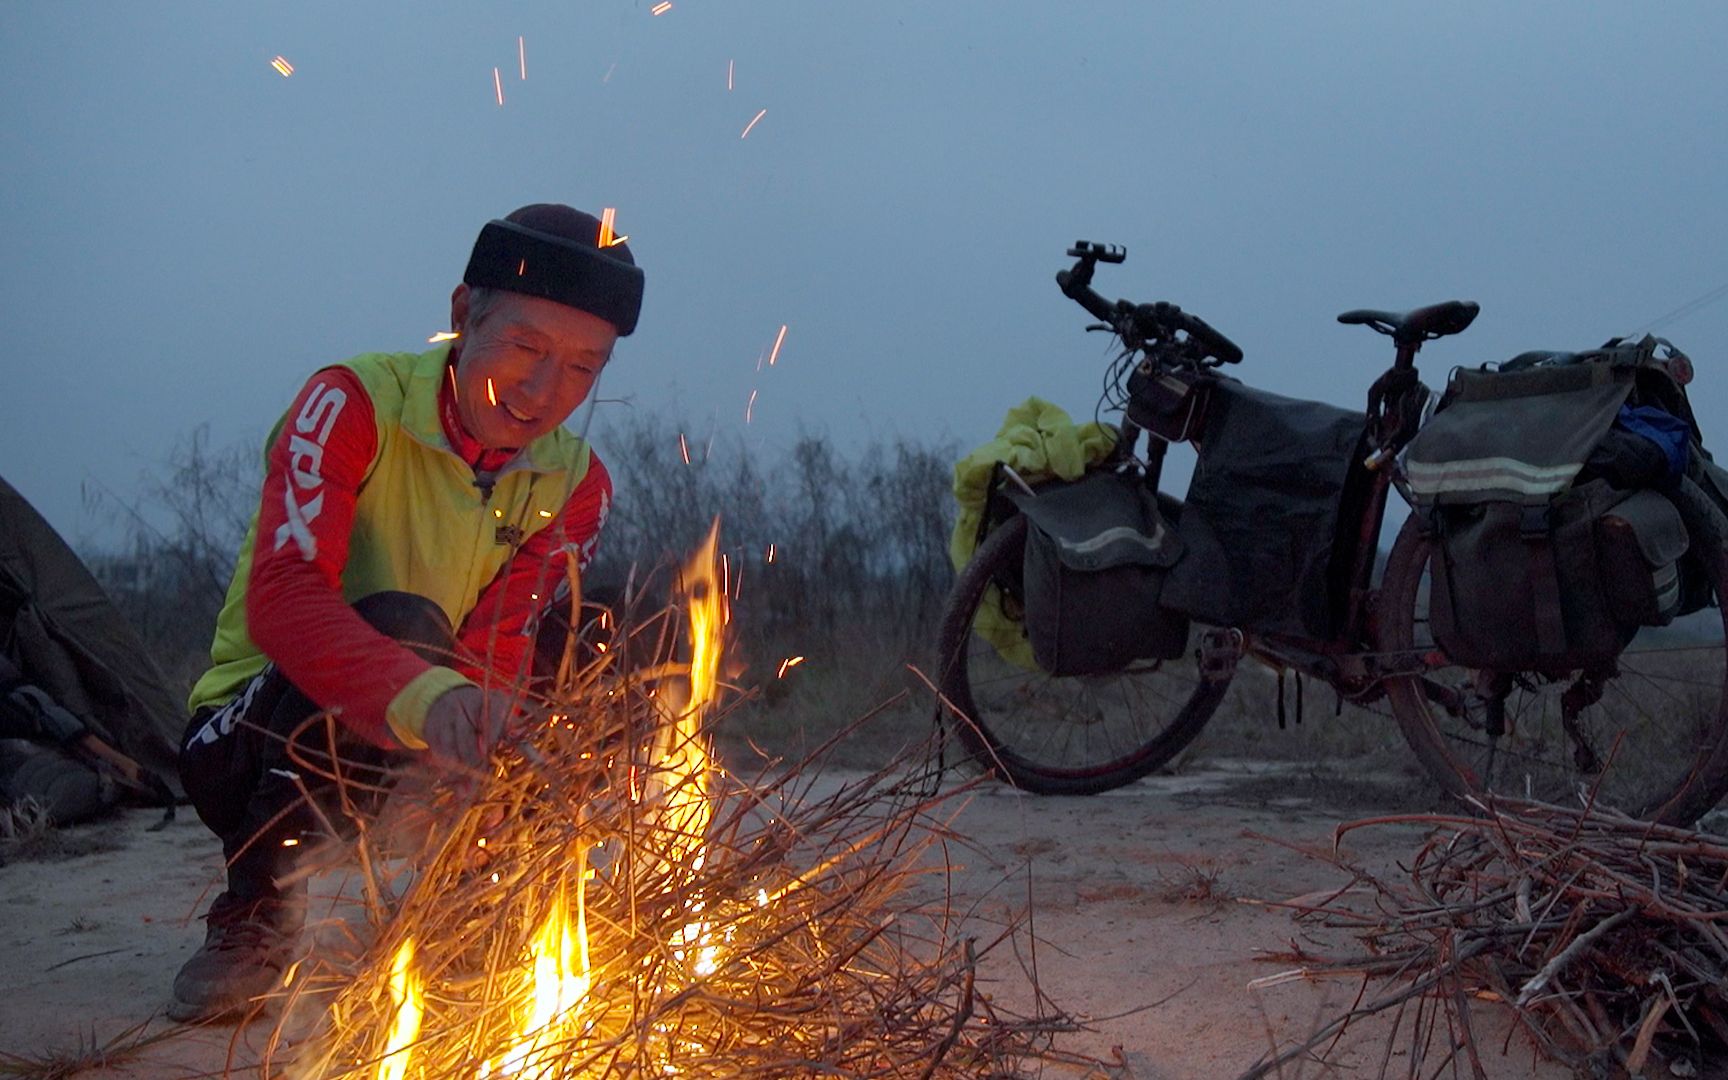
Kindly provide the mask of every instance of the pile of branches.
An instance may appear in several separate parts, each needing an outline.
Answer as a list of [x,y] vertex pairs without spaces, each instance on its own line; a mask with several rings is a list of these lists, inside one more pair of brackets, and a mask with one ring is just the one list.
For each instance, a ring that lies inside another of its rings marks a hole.
[[[708,728],[726,721],[721,709],[700,730],[676,722],[675,685],[690,666],[660,661],[629,670],[629,657],[667,654],[637,641],[566,668],[561,690],[537,701],[533,733],[501,754],[472,790],[433,790],[416,809],[418,850],[390,852],[379,829],[362,824],[349,854],[361,876],[362,917],[344,920],[354,944],[347,956],[327,949],[288,973],[266,1073],[318,1078],[631,1077],[1013,1077],[1057,1061],[1092,1073],[1092,1063],[1055,1049],[1053,1037],[1076,1026],[1060,1014],[1026,1018],[1000,1010],[976,985],[978,959],[1017,931],[1011,926],[985,942],[963,936],[943,886],[952,836],[936,771],[911,758],[842,784],[820,778],[826,752],[871,717],[862,717],[802,761],[765,764],[760,775],[746,780],[707,760]],[[632,624],[666,642],[679,612]]]
[[[1481,816],[1405,815],[1341,825],[1336,838],[1366,826],[1417,825],[1433,829],[1414,856],[1406,883],[1389,883],[1351,866],[1356,881],[1326,899],[1296,903],[1301,920],[1352,928],[1369,949],[1365,956],[1321,957],[1299,951],[1285,956],[1308,965],[1269,980],[1353,973],[1394,984],[1316,1031],[1312,1038],[1247,1073],[1243,1080],[1266,1075],[1338,1038],[1350,1024],[1368,1015],[1395,1010],[1380,1075],[1402,1041],[1411,1075],[1486,1075],[1478,1042],[1477,1009],[1509,1009],[1540,1051],[1585,1076],[1698,1075],[1698,1064],[1728,1057],[1728,837],[1634,820],[1601,806],[1574,809],[1523,800],[1499,799],[1478,804]],[[1374,897],[1372,906],[1349,902],[1354,893]]]

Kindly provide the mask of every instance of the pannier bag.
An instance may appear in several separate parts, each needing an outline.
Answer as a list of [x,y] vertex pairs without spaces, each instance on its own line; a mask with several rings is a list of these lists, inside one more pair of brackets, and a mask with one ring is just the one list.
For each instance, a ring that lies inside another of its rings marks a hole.
[[1631,346],[1582,355],[1574,362],[1455,372],[1438,411],[1407,448],[1402,466],[1406,492],[1432,535],[1430,621],[1435,640],[1454,662],[1481,669],[1562,672],[1603,662],[1617,656],[1641,626],[1665,625],[1682,610],[1680,561],[1688,549],[1687,529],[1675,505],[1651,486],[1669,481],[1669,455],[1639,430],[1655,418],[1627,408],[1646,350]]
[[1181,557],[1182,545],[1173,528],[1160,517],[1154,494],[1134,475],[1098,472],[1071,483],[1045,485],[1034,495],[1016,494],[1012,497],[1029,522],[1023,566],[1024,625],[1039,668],[1059,677],[1113,672],[1141,659],[1174,659],[1184,654],[1188,636],[1188,619],[1160,608],[1160,595],[1168,569]]
[[1221,378],[1209,388],[1204,431],[1178,530],[1186,551],[1164,594],[1167,605],[1209,625],[1327,638],[1334,632],[1337,613],[1336,586],[1348,568],[1334,565],[1336,553],[1345,550],[1337,535],[1351,475],[1363,457],[1364,413],[1320,403],[1287,398]]

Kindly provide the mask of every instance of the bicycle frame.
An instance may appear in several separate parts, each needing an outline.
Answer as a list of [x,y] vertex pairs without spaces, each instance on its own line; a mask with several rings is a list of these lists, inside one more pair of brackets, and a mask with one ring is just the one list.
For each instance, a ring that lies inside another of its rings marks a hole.
[[[1353,470],[1339,499],[1353,526],[1350,535],[1348,587],[1341,601],[1338,635],[1328,639],[1232,630],[1236,655],[1252,654],[1273,667],[1284,668],[1330,683],[1346,698],[1359,699],[1374,695],[1381,679],[1391,675],[1425,671],[1434,663],[1423,651],[1397,656],[1373,653],[1375,596],[1373,573],[1393,481],[1396,455],[1414,434],[1414,419],[1428,392],[1420,383],[1414,361],[1421,342],[1400,342],[1391,368],[1376,381],[1370,395],[1366,434],[1373,453]],[[1146,431],[1144,482],[1154,493],[1159,489],[1169,442]],[[1130,459],[1143,429],[1123,416],[1116,460]],[[1384,388],[1395,387],[1396,396],[1387,397]]]

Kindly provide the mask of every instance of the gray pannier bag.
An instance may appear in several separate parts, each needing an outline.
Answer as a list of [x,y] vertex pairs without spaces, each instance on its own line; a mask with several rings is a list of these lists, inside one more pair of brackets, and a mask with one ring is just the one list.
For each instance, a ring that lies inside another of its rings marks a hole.
[[1181,557],[1182,545],[1173,528],[1161,517],[1154,494],[1135,475],[1097,472],[1070,483],[1045,485],[1033,495],[1017,494],[1010,496],[1029,521],[1023,565],[1024,622],[1034,658],[1042,670],[1059,677],[1116,672],[1139,659],[1175,659],[1186,652],[1188,619],[1158,606],[1167,571]]
[[1632,392],[1638,358],[1629,350],[1566,365],[1495,371],[1457,370],[1437,413],[1408,446],[1403,461],[1404,489],[1432,536],[1430,622],[1435,641],[1455,663],[1491,670],[1561,672],[1612,661],[1643,625],[1665,625],[1681,610],[1680,560],[1689,549],[1686,528],[1677,508],[1656,490],[1616,488],[1605,479],[1579,477]]

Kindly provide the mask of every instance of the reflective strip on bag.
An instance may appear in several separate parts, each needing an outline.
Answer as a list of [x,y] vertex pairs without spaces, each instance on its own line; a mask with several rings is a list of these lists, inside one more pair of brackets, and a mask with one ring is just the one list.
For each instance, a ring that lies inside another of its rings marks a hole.
[[1550,466],[1534,466],[1506,456],[1432,463],[1407,460],[1403,469],[1413,494],[1425,497],[1468,493],[1511,492],[1528,496],[1551,496],[1565,491],[1582,467],[1582,462]]

